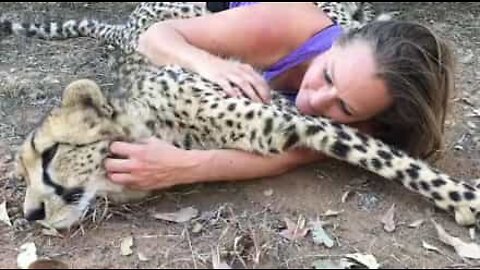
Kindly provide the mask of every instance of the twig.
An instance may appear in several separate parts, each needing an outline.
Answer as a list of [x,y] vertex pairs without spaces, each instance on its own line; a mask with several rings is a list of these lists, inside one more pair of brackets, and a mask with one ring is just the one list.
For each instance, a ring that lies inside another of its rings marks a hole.
[[194,269],[198,269],[197,263],[196,260],[193,249],[192,244],[190,237],[190,235],[188,231],[188,229],[186,226],[184,229],[189,246],[191,252],[191,256],[193,261],[194,267]]

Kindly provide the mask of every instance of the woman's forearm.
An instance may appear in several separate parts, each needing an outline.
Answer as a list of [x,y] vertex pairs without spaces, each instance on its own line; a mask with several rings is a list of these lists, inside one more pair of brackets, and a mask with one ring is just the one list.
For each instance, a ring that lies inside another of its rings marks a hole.
[[151,26],[144,34],[140,35],[138,51],[142,53],[150,59],[155,65],[172,64],[176,64],[196,71],[196,64],[211,61],[216,57],[213,55],[190,44],[175,28],[171,27],[168,23],[160,22]]
[[297,150],[267,157],[238,150],[221,149],[217,150],[185,150],[153,137],[139,143],[113,142],[109,149],[112,154],[129,158],[106,158],[104,165],[109,179],[115,183],[125,185],[134,189],[151,190],[170,187],[182,184],[189,184],[199,182],[228,181],[252,179],[272,176],[280,174],[304,164],[322,159],[324,155],[308,150]]
[[196,182],[245,180],[273,176],[281,174],[305,164],[321,160],[325,156],[306,150],[297,150],[278,155],[270,156],[266,156],[235,150],[221,150],[195,151],[191,152],[193,158],[197,161],[195,165],[184,179],[191,183]]

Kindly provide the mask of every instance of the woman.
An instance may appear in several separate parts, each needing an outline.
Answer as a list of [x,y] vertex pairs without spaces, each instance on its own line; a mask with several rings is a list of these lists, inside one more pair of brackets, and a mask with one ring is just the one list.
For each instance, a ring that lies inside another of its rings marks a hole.
[[[323,116],[354,126],[406,151],[412,156],[427,157],[440,148],[448,99],[453,87],[451,53],[446,44],[425,27],[417,24],[402,22],[374,22],[354,32],[346,34],[322,12],[310,3],[258,3],[254,5],[248,5],[197,18],[160,22],[153,25],[140,37],[138,50],[157,64],[175,63],[191,69],[220,84],[230,96],[244,95],[255,101],[269,103],[271,88],[293,97],[296,106],[303,114]],[[124,159],[106,159],[105,166],[111,181],[140,189],[156,189],[203,181],[223,181],[249,179],[277,175],[311,162],[322,160],[324,156],[308,150],[299,149],[271,157],[267,157],[235,150],[183,150],[154,138],[134,144],[119,142],[112,143],[110,151]],[[223,60],[226,58],[240,59],[244,64]],[[235,84],[239,88],[232,88],[230,83]],[[255,70],[264,71],[262,75]]]

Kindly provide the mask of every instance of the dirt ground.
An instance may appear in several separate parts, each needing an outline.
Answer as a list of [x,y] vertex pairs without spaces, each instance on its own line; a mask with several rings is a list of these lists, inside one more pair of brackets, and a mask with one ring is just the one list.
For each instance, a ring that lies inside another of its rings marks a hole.
[[[16,257],[23,242],[35,242],[40,256],[57,259],[75,268],[212,268],[212,250],[218,250],[223,261],[235,268],[311,268],[314,261],[324,258],[336,258],[340,255],[356,252],[375,255],[382,268],[468,268],[478,262],[462,260],[452,249],[439,241],[430,219],[434,219],[453,235],[468,241],[468,229],[457,226],[450,215],[436,209],[427,201],[397,185],[383,180],[360,169],[333,160],[302,168],[278,177],[233,183],[199,184],[174,188],[158,192],[157,196],[141,203],[110,207],[102,220],[57,236],[46,236],[37,225],[22,230],[18,224],[12,228],[0,223],[0,266],[4,268],[16,268]],[[106,67],[103,48],[92,40],[83,38],[64,41],[45,41],[12,37],[0,40],[0,203],[5,200],[14,221],[23,201],[24,183],[15,183],[10,176],[13,156],[19,144],[47,110],[59,102],[61,92],[65,85],[78,78],[93,78],[108,87],[111,83]],[[400,18],[422,22],[450,40],[454,47],[458,61],[456,81],[458,92],[451,100],[454,110],[448,122],[445,151],[435,166],[452,175],[464,179],[480,178],[480,89],[478,85],[480,78],[480,5],[476,3],[375,3],[380,10],[400,11]],[[134,7],[134,3],[4,3],[0,4],[1,14],[31,20],[80,18],[86,16],[104,19],[110,22],[121,22]],[[320,219],[330,223],[323,228],[335,239],[335,245],[330,248],[314,243],[311,233],[293,242],[279,235],[285,227],[285,217],[295,222],[303,217],[309,221]],[[190,206],[199,210],[198,216],[184,223],[176,223],[152,218],[153,213],[174,212]],[[393,233],[385,232],[381,219],[394,203],[396,229]],[[127,236],[133,236],[133,254],[125,256],[120,255],[120,242]],[[429,251],[422,247],[422,240],[439,248],[440,252]],[[330,217],[322,216],[327,210],[342,211],[339,215]],[[420,218],[426,221],[415,229],[407,226]]]

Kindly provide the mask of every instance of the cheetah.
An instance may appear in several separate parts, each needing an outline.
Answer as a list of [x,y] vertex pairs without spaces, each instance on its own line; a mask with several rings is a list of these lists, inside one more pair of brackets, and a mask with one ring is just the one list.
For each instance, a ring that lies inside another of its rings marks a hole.
[[[114,140],[134,141],[153,136],[157,137],[184,149],[209,149],[220,148],[237,149],[265,155],[274,155],[299,147],[312,149],[394,181],[430,200],[439,208],[453,212],[456,222],[461,225],[474,225],[479,217],[480,209],[480,187],[453,178],[433,168],[423,161],[410,157],[405,153],[353,128],[325,118],[301,115],[290,101],[275,93],[271,104],[260,104],[243,97],[229,98],[221,87],[196,73],[175,65],[156,66],[143,56],[135,51],[135,39],[128,41],[118,33],[131,33],[130,37],[138,35],[136,31],[126,31],[125,25],[115,28],[96,27],[98,36],[109,37],[105,40],[116,40],[122,51],[112,66],[116,84],[114,91],[108,93],[92,80],[80,79],[69,84],[64,90],[61,104],[50,111],[36,128],[25,139],[16,156],[17,175],[26,181],[27,187],[24,204],[24,213],[27,220],[38,221],[55,228],[67,228],[79,222],[96,196],[107,196],[116,201],[124,202],[149,196],[149,192],[135,191],[113,183],[106,178],[102,162],[108,155],[108,144]],[[15,24],[4,24],[1,28],[13,31]],[[106,31],[107,28],[122,31]]]
[[350,127],[323,118],[302,115],[283,96],[275,95],[270,105],[253,102],[243,97],[233,98],[227,96],[220,86],[193,72],[175,65],[155,66],[136,52],[118,57],[118,80],[116,90],[107,96],[94,81],[83,79],[72,82],[64,91],[61,105],[53,109],[23,143],[17,156],[18,174],[27,181],[27,188],[24,209],[27,220],[39,220],[55,228],[66,228],[77,222],[96,196],[106,196],[121,202],[141,198],[149,193],[131,190],[108,181],[101,163],[108,156],[108,144],[114,140],[134,141],[153,136],[185,149],[203,149],[222,148],[237,149],[267,155],[273,155],[298,147],[313,149],[332,157],[363,168],[378,175],[402,184],[406,188],[432,200],[437,207],[454,212],[457,223],[464,225],[474,225],[480,212],[480,187],[457,180],[404,153]]

